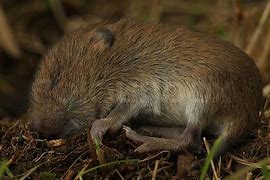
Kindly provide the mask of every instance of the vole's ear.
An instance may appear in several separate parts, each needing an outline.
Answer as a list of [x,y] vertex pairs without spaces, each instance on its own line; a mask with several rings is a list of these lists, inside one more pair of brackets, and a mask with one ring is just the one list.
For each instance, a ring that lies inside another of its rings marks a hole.
[[113,32],[109,31],[111,30],[105,29],[96,29],[94,33],[94,37],[93,37],[95,42],[94,43],[95,46],[98,50],[99,48],[102,49],[109,48],[113,46],[115,38]]

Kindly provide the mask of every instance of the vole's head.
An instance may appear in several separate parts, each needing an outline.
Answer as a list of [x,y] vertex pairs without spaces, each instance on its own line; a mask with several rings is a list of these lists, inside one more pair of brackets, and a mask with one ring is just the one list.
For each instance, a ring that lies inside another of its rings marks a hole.
[[28,110],[28,118],[30,121],[30,129],[33,131],[38,132],[40,136],[51,139],[58,138],[64,138],[82,129],[91,124],[91,122],[95,119],[96,111],[96,105],[91,97],[87,95],[87,88],[86,84],[82,85],[78,80],[73,79],[67,80],[70,79],[66,76],[60,78],[56,84],[50,84],[53,82],[48,79],[39,79],[39,74],[37,74],[37,78],[33,84],[32,89],[30,102],[30,106]]
[[39,69],[37,71],[35,79],[32,86],[30,105],[28,112],[28,118],[30,121],[30,129],[37,132],[41,135],[48,138],[63,138],[86,127],[88,125],[97,117],[97,112],[98,96],[95,88],[98,83],[99,75],[100,70],[96,70],[97,58],[99,53],[109,48],[113,42],[113,34],[108,30],[93,30],[81,29],[65,37],[51,49],[41,62]]

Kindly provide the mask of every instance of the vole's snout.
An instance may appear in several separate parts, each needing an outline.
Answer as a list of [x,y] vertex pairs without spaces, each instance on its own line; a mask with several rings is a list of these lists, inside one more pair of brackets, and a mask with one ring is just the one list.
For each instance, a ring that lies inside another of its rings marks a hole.
[[56,131],[55,127],[50,127],[43,124],[42,121],[38,120],[32,120],[30,123],[29,127],[30,131],[38,133],[39,137],[39,138],[44,139],[57,139],[62,138],[61,136],[62,130]]
[[39,138],[46,139],[61,139],[66,138],[73,134],[77,132],[82,128],[85,127],[81,125],[81,126],[77,123],[74,124],[74,122],[68,118],[56,118],[34,117],[30,117],[29,120],[30,121],[29,128],[30,131],[35,132],[39,135]]

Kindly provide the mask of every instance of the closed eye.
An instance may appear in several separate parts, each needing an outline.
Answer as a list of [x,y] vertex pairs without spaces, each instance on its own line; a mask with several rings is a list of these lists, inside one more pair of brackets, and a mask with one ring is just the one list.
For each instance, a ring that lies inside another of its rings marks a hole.
[[61,78],[60,77],[60,72],[56,72],[56,75],[55,73],[51,81],[51,90],[58,84]]

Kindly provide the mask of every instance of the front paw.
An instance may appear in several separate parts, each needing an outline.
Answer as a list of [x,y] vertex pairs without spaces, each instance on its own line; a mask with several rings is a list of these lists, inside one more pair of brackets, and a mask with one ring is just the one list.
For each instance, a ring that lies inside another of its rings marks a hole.
[[98,141],[100,143],[102,142],[104,134],[105,134],[108,129],[107,125],[106,124],[105,120],[101,119],[99,120],[97,120],[93,122],[91,129],[91,137],[95,143],[95,141]]

